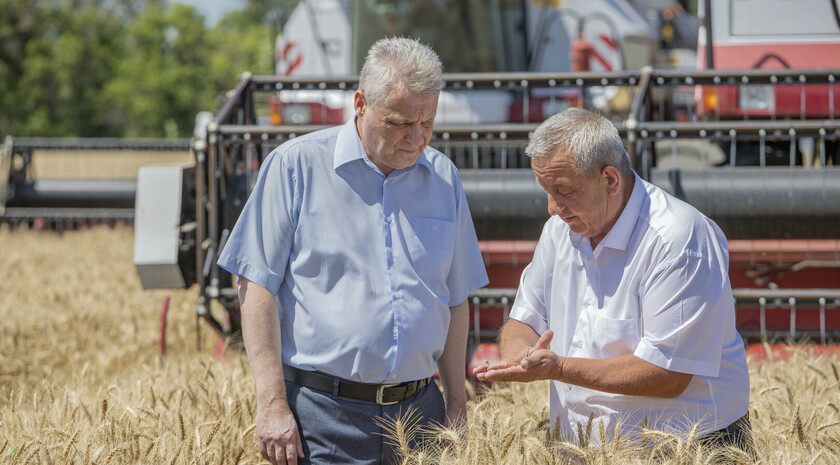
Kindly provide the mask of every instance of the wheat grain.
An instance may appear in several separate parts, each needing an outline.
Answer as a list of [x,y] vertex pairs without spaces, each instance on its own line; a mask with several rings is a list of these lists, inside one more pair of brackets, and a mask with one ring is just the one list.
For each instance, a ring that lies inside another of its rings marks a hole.
[[180,436],[179,437],[179,441],[182,442],[185,440],[186,435],[186,431],[184,421],[181,412],[179,412],[178,415],[178,424]]
[[[104,463],[106,458],[115,465],[143,463],[259,463],[259,453],[252,436],[256,406],[246,356],[231,352],[223,363],[196,348],[195,320],[196,290],[140,291],[131,256],[132,237],[130,228],[99,229],[55,235],[5,231],[0,226],[0,245],[7,265],[21,271],[12,280],[0,282],[4,305],[29,311],[5,314],[0,340],[0,465],[31,463]],[[561,430],[549,428],[548,383],[493,385],[479,393],[469,387],[468,422],[462,430],[422,430],[424,440],[409,448],[406,463],[476,464],[480,455],[500,463],[522,465],[526,463],[601,464],[605,463],[670,465],[713,462],[718,459],[745,464],[744,456],[697,450],[697,444],[664,432],[644,432],[639,440],[621,437],[620,426],[611,433],[597,422],[587,429],[584,421],[574,442],[583,457],[558,446]],[[840,382],[836,357],[809,358],[801,351],[792,352],[789,361],[750,362],[751,401],[750,410],[760,464],[839,463]],[[165,366],[156,364],[160,301],[165,294],[171,297],[169,353]],[[213,333],[202,330],[202,347],[213,346]],[[594,441],[592,428],[601,447],[580,447]],[[198,427],[206,436],[185,435]],[[29,458],[37,443],[40,451]],[[211,422],[193,421],[212,418]]]
[[215,425],[213,428],[206,441],[206,446],[210,447],[209,446],[222,424],[222,420],[219,420]]
[[22,463],[22,465],[28,465],[32,460],[39,452],[41,447],[37,446],[32,450],[32,451]]
[[67,443],[64,452],[62,456],[62,463],[67,463],[67,459],[69,458],[71,450],[76,449],[76,441],[81,430],[76,430]]
[[169,463],[169,465],[174,465],[178,458],[180,454],[181,450],[179,447],[178,449],[176,449],[175,453],[172,457]]

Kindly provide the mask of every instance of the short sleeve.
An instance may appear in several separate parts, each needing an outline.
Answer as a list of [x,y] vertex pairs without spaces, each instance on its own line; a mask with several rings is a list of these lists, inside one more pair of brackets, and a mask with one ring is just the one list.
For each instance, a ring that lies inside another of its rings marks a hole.
[[488,284],[489,282],[465,194],[457,174],[454,178],[454,187],[456,199],[456,211],[453,255],[448,275],[446,281],[450,294],[449,306],[452,307],[464,302],[472,291]]
[[640,290],[643,319],[643,335],[634,353],[638,357],[660,367],[673,371],[703,376],[717,377],[720,367],[724,332],[721,323],[730,320],[725,312],[734,312],[734,303],[728,279],[720,265],[713,259],[688,253],[659,266]]
[[546,259],[547,249],[550,249],[551,234],[547,232],[549,223],[548,221],[541,235],[531,263],[526,267],[521,276],[518,291],[510,313],[510,318],[517,320],[530,326],[536,333],[542,335],[548,328],[548,311],[545,303],[546,287],[546,268],[548,264]]
[[293,242],[297,212],[296,190],[295,186],[296,178],[288,156],[284,156],[282,145],[267,158],[261,167],[257,181],[230,235],[218,261],[219,266],[236,276],[244,277],[276,294],[279,290],[283,281]]

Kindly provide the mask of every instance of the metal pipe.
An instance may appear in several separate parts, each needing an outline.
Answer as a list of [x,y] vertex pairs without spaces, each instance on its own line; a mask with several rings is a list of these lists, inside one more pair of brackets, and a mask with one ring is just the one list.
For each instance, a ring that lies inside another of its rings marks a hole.
[[[194,146],[196,161],[196,167],[195,171],[196,181],[196,201],[195,205],[196,211],[196,270],[203,270],[203,262],[204,258],[203,249],[203,245],[206,234],[206,227],[205,214],[207,206],[206,201],[206,181],[207,179],[205,166],[206,162],[207,142],[205,133],[205,139],[195,141]],[[198,283],[199,295],[199,302],[196,309],[196,336],[197,348],[201,350],[201,342],[199,318],[203,318],[209,311],[206,292],[206,278],[202,272],[198,272],[196,278]]]
[[478,332],[480,329],[480,298],[475,295],[472,299],[473,309],[473,317],[474,339],[474,344],[477,345],[480,343]]
[[766,297],[759,297],[760,315],[760,331],[761,339],[765,341],[766,335]]
[[250,73],[245,73],[240,76],[239,80],[231,95],[222,107],[216,114],[215,123],[219,125],[229,122],[231,114],[233,113],[246,90],[251,84],[253,77]]
[[14,139],[10,136],[5,136],[4,143],[2,150],[0,153],[0,216],[4,215],[6,207],[6,202],[8,182],[12,173],[12,160]]
[[825,316],[826,306],[826,298],[821,296],[819,300],[820,310],[820,334],[821,344],[826,344],[826,323],[825,319],[826,315]]
[[790,323],[789,328],[790,332],[789,335],[790,341],[794,341],[796,332],[796,297],[789,297],[790,313]]
[[[835,170],[807,170],[785,167],[763,168],[755,167],[683,170],[651,169],[651,181],[676,197],[691,204],[718,223],[730,239],[749,238],[827,237],[832,238],[840,236],[840,203],[833,200],[840,197],[840,179]],[[546,195],[536,182],[530,169],[461,169],[460,175],[477,231],[482,239],[531,239],[538,235],[542,225],[548,218]]]
[[[514,72],[492,73],[444,73],[445,90],[496,90],[514,88],[520,85],[523,79],[527,79],[530,87],[556,87],[629,86],[635,86],[641,76],[640,71],[585,72]],[[711,69],[690,71],[661,69],[651,71],[651,76],[655,81],[659,78],[668,85],[689,80],[694,85],[709,85],[731,81],[736,84],[746,77],[751,84],[772,84],[790,78],[797,81],[803,75],[809,84],[826,84],[833,83],[836,75],[840,74],[840,68],[812,68],[764,69],[726,70]],[[327,90],[347,90],[358,83],[358,75],[349,75],[324,78],[312,78],[272,75],[250,76],[247,82],[253,92],[273,92],[283,89],[291,89],[296,83],[299,88],[315,88]],[[467,86],[466,82],[472,82],[472,86]]]
[[99,223],[116,221],[133,222],[135,213],[134,208],[64,208],[38,207],[10,207],[5,210],[2,220],[9,223],[26,222],[41,219],[48,223],[55,224],[61,222],[94,222]]
[[715,68],[714,61],[713,45],[712,20],[711,0],[704,0],[704,13],[703,22],[705,31],[706,45],[705,51],[706,69],[712,70]]
[[[220,181],[220,172],[219,147],[221,144],[217,137],[216,126],[212,124],[208,126],[208,160],[207,167],[208,181],[207,185],[208,191],[207,204],[209,208],[208,217],[208,234],[211,246],[218,245],[219,215],[220,205],[218,192]],[[211,273],[209,279],[210,297],[215,297],[218,290],[218,277],[217,273]],[[215,248],[209,247],[207,259],[209,260],[214,258],[208,254]],[[215,271],[217,267],[210,268]],[[203,253],[200,249],[197,253]]]
[[50,137],[15,137],[11,146],[16,150],[60,150],[85,151],[105,150],[122,151],[189,151],[191,147],[190,139],[180,138],[176,139],[124,138],[72,138]]
[[739,167],[731,169],[653,169],[652,182],[678,198],[691,204],[709,216],[750,218],[760,217],[770,219],[777,217],[806,218],[818,215],[827,221],[837,221],[840,217],[840,202],[835,201],[840,197],[840,178],[836,170],[806,170],[795,167]]
[[[780,289],[752,288],[733,288],[733,296],[740,301],[755,301],[760,304],[765,303],[769,299],[775,299],[794,298],[801,301],[812,301],[816,302],[822,299],[840,299],[840,288],[830,289],[804,289],[800,288]],[[516,297],[517,288],[482,288],[476,290],[471,293],[474,299],[485,300],[500,300],[505,297],[512,299]]]
[[[625,123],[614,124],[624,138],[633,131],[637,139],[657,139],[657,133],[671,137],[671,131],[675,131],[677,138],[702,138],[702,134],[706,134],[713,139],[728,139],[729,130],[735,130],[740,140],[758,140],[763,129],[768,134],[778,131],[786,133],[793,128],[798,136],[807,136],[818,137],[821,129],[831,136],[836,137],[835,131],[840,130],[840,123],[835,120],[822,120],[764,121],[756,120],[740,121],[666,122],[656,122],[636,120],[630,119]],[[527,140],[528,135],[539,126],[534,123],[494,123],[490,124],[436,125],[433,130],[432,147],[443,138],[443,134],[449,134],[451,141],[470,140],[472,133],[483,135],[489,134],[499,138],[501,133],[505,133],[508,140]],[[242,125],[219,125],[218,134],[224,136],[243,136],[249,133],[252,137],[275,136],[301,135],[330,127],[325,125],[304,126]],[[638,99],[633,106],[633,112],[641,112],[644,105]]]
[[95,180],[39,180],[21,182],[12,186],[12,195],[7,200],[7,207],[40,207],[63,208],[133,208],[137,182],[133,180],[121,181]]

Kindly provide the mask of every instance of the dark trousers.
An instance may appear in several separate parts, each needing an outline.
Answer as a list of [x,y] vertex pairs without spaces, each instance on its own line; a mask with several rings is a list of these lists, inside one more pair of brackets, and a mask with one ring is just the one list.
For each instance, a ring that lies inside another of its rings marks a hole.
[[730,446],[734,446],[743,450],[755,460],[756,456],[752,433],[751,425],[748,413],[725,428],[719,430],[702,436],[698,440],[702,445],[712,448],[722,448]]
[[390,432],[375,422],[377,418],[400,418],[411,406],[420,414],[419,424],[427,427],[444,422],[445,410],[442,394],[436,383],[432,382],[411,398],[393,405],[381,406],[373,402],[366,402],[340,397],[298,385],[287,381],[286,386],[288,403],[297,420],[302,439],[305,457],[297,463],[302,464],[384,464],[399,463],[399,452],[391,444]]

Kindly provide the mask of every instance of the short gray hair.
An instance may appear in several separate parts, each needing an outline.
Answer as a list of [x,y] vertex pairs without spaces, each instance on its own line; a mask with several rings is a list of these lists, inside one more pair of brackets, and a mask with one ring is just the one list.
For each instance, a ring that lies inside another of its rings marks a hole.
[[614,166],[625,178],[633,175],[630,161],[617,130],[611,122],[599,114],[581,108],[570,108],[547,119],[534,131],[525,150],[527,155],[532,158],[552,156],[561,151],[569,153],[572,157],[575,168],[579,174],[589,177],[594,176],[607,166]]
[[367,104],[374,107],[380,104],[394,91],[404,89],[416,94],[432,96],[439,93],[444,84],[442,77],[442,63],[436,52],[416,39],[402,38],[384,38],[374,43],[369,50],[360,75],[359,89],[365,93]]

